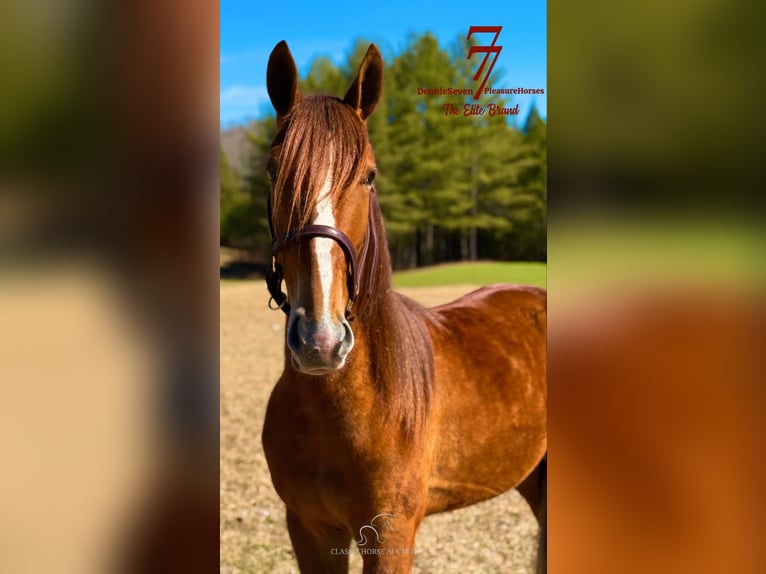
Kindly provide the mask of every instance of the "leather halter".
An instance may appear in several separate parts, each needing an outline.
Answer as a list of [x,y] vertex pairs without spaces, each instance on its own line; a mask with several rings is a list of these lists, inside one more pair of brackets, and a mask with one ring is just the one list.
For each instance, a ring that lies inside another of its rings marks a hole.
[[271,196],[268,200],[268,222],[272,240],[272,264],[266,275],[267,287],[270,295],[269,306],[272,310],[281,309],[288,317],[291,309],[286,294],[281,287],[284,275],[283,268],[276,260],[277,254],[287,245],[302,239],[320,237],[332,239],[339,244],[344,253],[347,264],[347,287],[349,299],[344,315],[349,322],[353,320],[352,311],[360,292],[360,267],[365,265],[370,249],[372,258],[367,275],[367,287],[366,300],[369,300],[374,288],[374,280],[378,257],[378,238],[373,211],[373,200],[374,186],[370,191],[368,223],[361,252],[359,257],[351,239],[346,234],[334,227],[323,225],[309,225],[289,232],[280,239],[276,239],[272,219]]

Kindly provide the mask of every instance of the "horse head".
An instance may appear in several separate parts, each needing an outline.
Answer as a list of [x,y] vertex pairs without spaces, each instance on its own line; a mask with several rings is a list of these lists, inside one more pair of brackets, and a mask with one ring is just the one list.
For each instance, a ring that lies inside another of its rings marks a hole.
[[[305,374],[322,375],[341,369],[354,345],[354,334],[350,323],[360,290],[363,267],[370,267],[371,244],[377,249],[372,211],[376,166],[365,122],[377,105],[382,91],[383,62],[378,49],[371,44],[362,62],[357,75],[343,99],[320,95],[302,97],[299,90],[297,68],[284,40],[274,48],[269,60],[267,74],[268,93],[277,114],[277,133],[270,149],[267,169],[271,184],[269,200],[269,221],[274,242],[271,278],[267,278],[272,297],[287,314],[287,342],[293,366]],[[288,292],[282,294],[280,286],[283,278]]]

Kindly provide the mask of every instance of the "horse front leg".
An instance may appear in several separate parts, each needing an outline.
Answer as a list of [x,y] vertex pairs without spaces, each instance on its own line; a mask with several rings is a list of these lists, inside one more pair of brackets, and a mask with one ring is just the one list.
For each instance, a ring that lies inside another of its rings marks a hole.
[[291,541],[301,574],[347,574],[348,570],[350,537],[345,529],[332,527],[327,525],[308,525],[295,513],[287,509],[287,525]]

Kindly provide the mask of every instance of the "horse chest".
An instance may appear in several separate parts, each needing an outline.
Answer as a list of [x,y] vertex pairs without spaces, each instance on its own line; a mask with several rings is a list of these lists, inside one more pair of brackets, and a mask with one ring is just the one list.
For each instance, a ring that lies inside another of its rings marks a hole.
[[358,475],[359,461],[364,459],[375,447],[369,444],[353,422],[326,406],[307,403],[275,390],[266,417],[263,434],[263,445],[273,482],[278,493],[286,504],[304,516],[313,516],[318,520],[327,521],[332,517],[340,518],[351,503],[359,486]]

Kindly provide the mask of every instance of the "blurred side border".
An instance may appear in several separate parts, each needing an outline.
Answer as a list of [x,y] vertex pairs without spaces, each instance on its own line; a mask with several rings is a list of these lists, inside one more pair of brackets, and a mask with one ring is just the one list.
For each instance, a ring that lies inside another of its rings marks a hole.
[[761,451],[766,432],[764,421],[764,274],[763,129],[763,43],[758,28],[765,9],[745,3],[708,0],[691,5],[653,1],[612,4],[596,0],[584,3],[549,2],[549,236],[549,572],[574,573],[761,572],[765,565],[759,542],[765,535],[766,501],[759,486],[766,477]]
[[[0,417],[9,422],[2,442],[19,456],[6,456],[5,497],[0,498],[0,570],[19,572],[218,572],[218,216],[219,80],[218,3],[148,2],[103,3],[90,0],[45,1],[3,3],[0,18],[4,48],[0,62],[3,86],[0,102],[0,296],[6,316],[0,372]],[[73,318],[52,323],[76,308]],[[140,376],[121,376],[135,367]],[[57,499],[55,507],[38,502]]]

